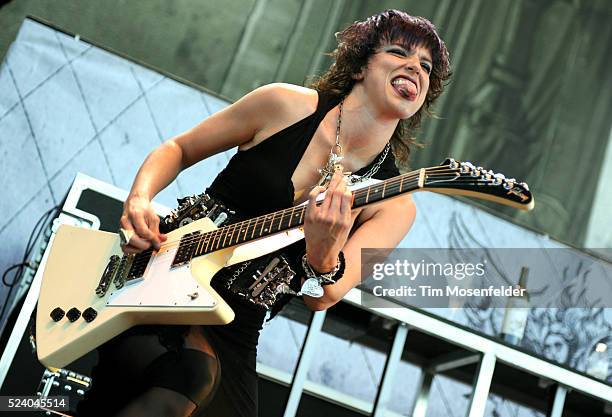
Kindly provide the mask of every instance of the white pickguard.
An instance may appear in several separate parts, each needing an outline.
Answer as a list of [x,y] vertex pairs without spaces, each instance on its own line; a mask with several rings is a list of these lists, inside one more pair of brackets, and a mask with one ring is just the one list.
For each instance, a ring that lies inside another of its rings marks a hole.
[[[171,307],[213,307],[216,303],[193,277],[188,264],[174,269],[169,269],[177,249],[171,249],[160,254],[154,255],[149,262],[142,279],[126,286],[119,290],[114,289],[110,294],[107,302],[107,306],[148,306]],[[233,250],[232,255],[224,266],[229,266],[265,255],[287,246],[304,238],[304,228],[300,227],[236,246]],[[380,182],[381,181],[372,178],[348,188],[352,191]],[[324,192],[316,200],[322,200],[325,196]],[[299,205],[307,205],[307,201]],[[191,298],[197,294],[197,298]]]
[[172,261],[178,248],[174,248],[152,257],[144,273],[143,278],[118,290],[113,287],[114,291],[108,297],[107,306],[148,306],[171,307],[214,307],[216,302],[198,283],[192,276],[189,263],[170,270]]

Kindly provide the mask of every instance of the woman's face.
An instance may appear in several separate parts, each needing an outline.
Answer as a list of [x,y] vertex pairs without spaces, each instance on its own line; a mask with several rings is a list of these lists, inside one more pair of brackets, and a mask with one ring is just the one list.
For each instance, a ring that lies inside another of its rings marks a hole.
[[367,68],[361,73],[363,85],[370,101],[381,107],[381,111],[391,112],[392,116],[401,119],[405,119],[411,117],[420,109],[424,102],[428,91],[431,71],[433,67],[431,54],[428,48],[423,46],[417,46],[411,49],[398,43],[392,43],[380,46],[369,60]]

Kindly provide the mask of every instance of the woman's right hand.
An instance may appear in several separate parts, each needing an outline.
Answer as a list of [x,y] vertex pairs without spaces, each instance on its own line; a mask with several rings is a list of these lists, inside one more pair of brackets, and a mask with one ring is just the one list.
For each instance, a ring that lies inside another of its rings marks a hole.
[[124,209],[120,221],[120,227],[125,230],[133,233],[126,245],[122,245],[122,249],[124,253],[137,253],[152,247],[156,250],[160,247],[162,242],[166,241],[167,237],[159,231],[159,218],[153,209],[150,200],[144,197],[136,196],[129,196],[124,205]]

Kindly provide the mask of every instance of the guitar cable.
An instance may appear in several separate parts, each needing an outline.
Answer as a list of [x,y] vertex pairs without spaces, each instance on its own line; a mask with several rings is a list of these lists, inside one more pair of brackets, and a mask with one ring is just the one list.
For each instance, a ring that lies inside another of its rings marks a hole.
[[[59,205],[53,207],[44,213],[38,220],[32,230],[25,248],[21,262],[10,266],[6,268],[2,275],[2,283],[9,288],[0,312],[0,329],[3,329],[4,325],[4,316],[10,301],[10,298],[15,287],[23,276],[24,269],[27,268],[34,270],[38,269],[39,263],[27,260],[30,256],[35,244],[38,240],[41,234],[45,230],[45,226],[51,227],[50,218],[54,218],[53,213],[59,210],[60,206]],[[7,279],[9,273],[15,269],[11,283]]]

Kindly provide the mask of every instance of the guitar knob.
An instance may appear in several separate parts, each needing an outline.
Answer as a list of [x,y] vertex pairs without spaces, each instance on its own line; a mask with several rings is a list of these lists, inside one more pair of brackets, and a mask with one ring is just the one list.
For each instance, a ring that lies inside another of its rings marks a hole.
[[75,322],[81,316],[81,312],[75,307],[72,308],[65,314],[70,322]]
[[63,318],[65,314],[64,310],[59,307],[57,307],[51,311],[50,316],[51,317],[53,321],[58,322]]
[[98,313],[97,312],[96,310],[90,307],[84,311],[82,315],[84,320],[89,323],[90,322],[91,322],[96,318]]

